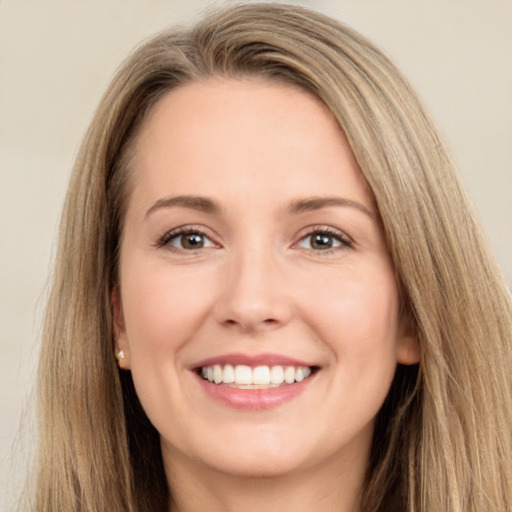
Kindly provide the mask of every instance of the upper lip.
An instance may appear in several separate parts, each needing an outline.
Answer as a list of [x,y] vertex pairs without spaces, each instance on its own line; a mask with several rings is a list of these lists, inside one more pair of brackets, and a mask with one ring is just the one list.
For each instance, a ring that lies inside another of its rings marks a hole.
[[255,354],[233,353],[211,357],[193,364],[190,368],[194,370],[204,367],[216,365],[224,365],[228,364],[235,365],[245,365],[253,367],[260,366],[297,366],[308,367],[315,366],[310,363],[283,355],[270,353]]

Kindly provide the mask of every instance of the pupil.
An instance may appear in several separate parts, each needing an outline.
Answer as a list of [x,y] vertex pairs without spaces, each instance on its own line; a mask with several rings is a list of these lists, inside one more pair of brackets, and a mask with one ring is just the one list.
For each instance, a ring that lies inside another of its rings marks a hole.
[[182,236],[182,246],[185,248],[192,249],[199,248],[203,247],[204,242],[203,240],[203,236],[199,234],[188,234]]
[[312,247],[316,249],[324,249],[331,248],[332,246],[332,237],[328,235],[322,234],[317,234],[313,236],[312,241]]

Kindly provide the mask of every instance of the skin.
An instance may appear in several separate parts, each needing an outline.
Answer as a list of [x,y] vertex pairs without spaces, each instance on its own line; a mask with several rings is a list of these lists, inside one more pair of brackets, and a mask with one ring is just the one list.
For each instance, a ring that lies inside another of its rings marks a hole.
[[[357,511],[376,415],[387,395],[397,363],[412,364],[419,360],[419,347],[400,317],[398,291],[393,268],[371,194],[340,127],[325,106],[306,92],[284,85],[255,80],[211,79],[176,88],[161,99],[148,117],[137,140],[120,255],[120,285],[113,293],[118,348],[126,354],[120,364],[131,371],[141,403],[161,436],[165,468],[174,499],[172,510],[247,511]],[[214,401],[206,394],[191,367],[200,360],[234,352],[246,354],[272,353],[297,358],[319,368],[302,393],[277,407],[265,410],[237,410]],[[217,210],[197,209],[198,204],[164,204],[177,195],[211,199]],[[182,236],[173,236],[173,230],[185,226],[204,246],[197,249],[185,248]],[[299,211],[290,207],[309,198],[342,198],[345,204],[321,203]],[[331,248],[312,244],[320,231]]]

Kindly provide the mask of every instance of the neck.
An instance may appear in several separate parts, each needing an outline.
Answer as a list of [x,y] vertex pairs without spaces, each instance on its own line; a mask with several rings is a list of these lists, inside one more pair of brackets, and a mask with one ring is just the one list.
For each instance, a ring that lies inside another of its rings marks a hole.
[[367,464],[352,460],[340,466],[339,460],[334,460],[329,463],[290,474],[268,477],[241,476],[223,473],[211,468],[181,458],[179,454],[173,453],[172,464],[165,464],[172,497],[171,512],[191,512],[199,510],[207,510],[211,512],[260,512],[270,510],[286,512],[360,512],[361,493]]

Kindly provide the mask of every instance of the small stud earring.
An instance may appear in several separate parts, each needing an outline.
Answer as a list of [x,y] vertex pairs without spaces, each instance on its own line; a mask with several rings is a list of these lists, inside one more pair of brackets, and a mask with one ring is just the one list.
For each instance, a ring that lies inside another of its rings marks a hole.
[[121,350],[115,354],[117,355],[115,356],[117,360],[121,360],[125,358],[125,355],[123,350]]

